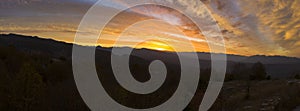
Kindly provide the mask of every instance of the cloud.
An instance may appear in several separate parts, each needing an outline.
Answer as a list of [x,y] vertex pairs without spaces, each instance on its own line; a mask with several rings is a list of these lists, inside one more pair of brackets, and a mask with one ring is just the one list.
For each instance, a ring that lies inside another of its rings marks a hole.
[[[266,55],[283,55],[300,57],[300,0],[202,0],[218,23],[224,36],[228,53],[247,55],[265,54]],[[85,13],[96,0],[2,0],[0,3],[0,29],[1,33],[18,32],[50,37],[57,39],[73,38],[81,19]],[[109,35],[114,35],[122,32],[122,28],[126,27],[126,22],[130,22],[152,18],[160,19],[166,21],[171,24],[176,26],[188,36],[190,40],[202,42],[205,38],[199,33],[199,29],[187,18],[182,14],[172,9],[159,6],[149,6],[145,7],[138,7],[127,10],[127,12],[113,20],[105,31]],[[164,2],[177,4],[182,7],[188,12],[201,18],[206,18],[209,14],[196,4],[196,0],[153,0],[153,2]],[[105,0],[103,6],[109,9],[122,9],[129,6],[121,0]],[[173,35],[172,39],[176,41],[181,37],[177,33],[167,33],[168,37]],[[143,35],[141,32],[149,32],[149,29],[145,28],[138,29],[140,32],[130,32]],[[93,33],[97,29],[88,29],[82,33]],[[152,25],[157,29],[161,30],[159,25]],[[112,40],[108,39],[110,44]],[[126,43],[130,43],[127,39]],[[61,37],[63,36],[70,36],[68,37]]]
[[[300,12],[299,7],[300,1],[294,0],[287,1],[285,0],[242,0],[244,1],[236,0],[210,0],[205,2],[223,30],[227,30],[222,34],[225,34],[227,44],[229,43],[234,45],[228,47],[238,47],[237,43],[242,45],[251,49],[249,53],[257,54],[284,55],[288,55],[292,53],[300,51],[296,44],[300,39],[300,32],[299,28],[300,24],[300,20],[299,18]],[[295,55],[299,57],[300,55]],[[239,51],[239,49],[236,50]]]

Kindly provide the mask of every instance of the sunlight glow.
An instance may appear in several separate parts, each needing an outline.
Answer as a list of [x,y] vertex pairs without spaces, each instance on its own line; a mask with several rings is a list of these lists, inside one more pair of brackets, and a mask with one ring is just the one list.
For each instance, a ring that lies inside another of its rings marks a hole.
[[149,40],[151,41],[146,41],[137,45],[136,48],[145,48],[154,50],[163,51],[173,51],[174,49],[172,47],[165,43],[161,42],[157,40]]

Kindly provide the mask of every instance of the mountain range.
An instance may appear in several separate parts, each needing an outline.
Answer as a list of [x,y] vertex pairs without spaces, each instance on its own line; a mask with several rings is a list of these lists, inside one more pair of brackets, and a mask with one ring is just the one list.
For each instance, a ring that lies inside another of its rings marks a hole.
[[[29,36],[14,34],[0,34],[0,46],[13,46],[17,49],[26,52],[39,54],[48,55],[54,58],[64,57],[70,60],[72,55],[72,50],[73,44],[55,40],[51,39],[47,39],[35,36]],[[249,66],[257,62],[261,62],[265,65],[267,73],[275,78],[289,77],[296,73],[300,72],[299,65],[300,67],[300,59],[295,57],[277,56],[269,56],[261,55],[249,56],[233,55],[227,54],[227,69],[229,73],[233,68],[234,64],[239,63],[243,63],[249,65]],[[134,49],[130,56],[144,60],[151,61],[157,59],[161,59],[168,64],[178,64],[178,57],[176,52],[169,52],[159,51],[147,49]],[[197,52],[199,62],[201,68],[209,68],[211,60],[210,59],[211,53]],[[108,54],[111,54],[112,48],[108,48],[97,46],[96,51],[97,53],[96,58],[104,55],[109,56]],[[178,52],[182,53],[188,57],[190,53],[186,52]],[[121,49],[129,48],[130,47],[115,47]],[[91,47],[89,46],[82,46],[85,47]],[[215,52],[211,54],[216,54]]]

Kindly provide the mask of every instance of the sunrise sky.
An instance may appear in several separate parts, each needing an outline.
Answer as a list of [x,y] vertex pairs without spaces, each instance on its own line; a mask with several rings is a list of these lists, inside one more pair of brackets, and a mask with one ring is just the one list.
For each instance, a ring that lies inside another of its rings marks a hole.
[[[228,54],[249,55],[278,55],[300,57],[300,0],[202,0],[216,20],[224,37],[226,48]],[[130,46],[136,43],[139,39],[150,38],[149,41],[138,44],[137,48],[147,48],[159,50],[173,51],[172,47],[160,41],[166,41],[182,47],[179,51],[191,51],[187,46],[186,40],[191,41],[198,52],[210,52],[205,39],[197,27],[185,16],[177,11],[169,8],[158,6],[141,6],[132,8],[121,13],[108,23],[101,36],[98,44],[105,47],[120,46]],[[68,42],[73,42],[79,24],[83,16],[88,10],[97,0],[1,0],[0,5],[0,33],[4,34],[9,33],[15,33],[27,35],[38,36]],[[127,7],[127,5],[120,0],[107,0],[101,7],[106,10],[120,10],[120,7]],[[191,4],[194,0],[156,0],[162,2],[185,4]],[[88,40],[89,35],[94,34],[100,29],[90,28],[84,32]],[[207,16],[200,10],[195,7],[189,11],[200,16]],[[139,20],[146,20],[142,22],[133,25],[124,31],[127,22],[141,21]],[[115,42],[119,33],[127,38],[121,40],[117,45],[113,45]],[[147,20],[145,19],[154,18],[160,20]],[[102,22],[100,17],[98,22]]]

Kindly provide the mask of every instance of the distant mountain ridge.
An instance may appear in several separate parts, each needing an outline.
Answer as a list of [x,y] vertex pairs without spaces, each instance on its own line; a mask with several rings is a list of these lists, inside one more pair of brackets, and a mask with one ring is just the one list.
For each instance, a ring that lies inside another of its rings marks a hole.
[[32,53],[42,53],[57,57],[62,56],[70,56],[71,52],[72,44],[59,41],[56,41],[52,39],[46,39],[35,36],[27,36],[15,34],[0,34],[0,46],[13,46],[20,50],[21,50]]
[[[72,54],[72,50],[73,44],[55,40],[51,39],[46,39],[34,36],[27,36],[15,34],[0,34],[0,46],[13,46],[20,50],[32,53],[39,53],[46,54],[53,57],[64,57],[71,58]],[[260,55],[252,56],[246,57],[248,56],[233,55],[227,54],[228,70],[232,68],[233,63],[243,63],[252,64],[258,62],[265,64],[268,72],[272,75],[278,76],[278,77],[290,74],[294,72],[300,72],[299,68],[300,64],[300,59],[295,57],[275,56],[266,56]],[[147,49],[133,49],[133,52],[131,56],[135,56],[143,59],[147,59],[152,60],[156,58],[162,58],[166,61],[171,63],[174,62],[174,59],[176,52],[165,52]],[[211,54],[209,53],[198,52],[197,55],[202,68],[206,68],[210,67],[210,58]],[[98,46],[96,51],[103,52],[111,52],[112,48],[106,48]],[[188,56],[192,53],[184,52],[180,52]],[[117,47],[120,48],[130,48],[128,47]]]
[[[8,46],[9,45],[13,45],[18,48],[21,49],[26,50],[27,48],[33,50],[37,50],[50,51],[48,52],[52,54],[55,53],[59,53],[57,51],[60,53],[64,53],[65,50],[71,48],[73,44],[60,41],[57,41],[52,39],[48,39],[42,38],[35,36],[28,36],[16,34],[0,34],[0,45],[4,45]],[[300,58],[293,57],[279,56],[267,56],[263,55],[245,56],[237,55],[227,54],[227,59],[228,61],[239,62],[245,62],[250,63],[261,62],[265,64],[280,63],[288,63],[286,64],[293,63],[300,63]],[[151,52],[147,54],[155,53],[159,53],[174,54],[177,52],[165,52],[148,49],[133,49],[143,52]],[[201,52],[197,52],[199,59],[204,60],[210,60],[211,53]],[[97,49],[100,50],[106,51],[110,51],[113,49],[111,48],[106,48],[98,46]],[[128,47],[117,47],[120,48],[130,48]],[[183,53],[189,54],[189,52],[180,52]],[[59,51],[60,50],[64,50],[63,51]]]

